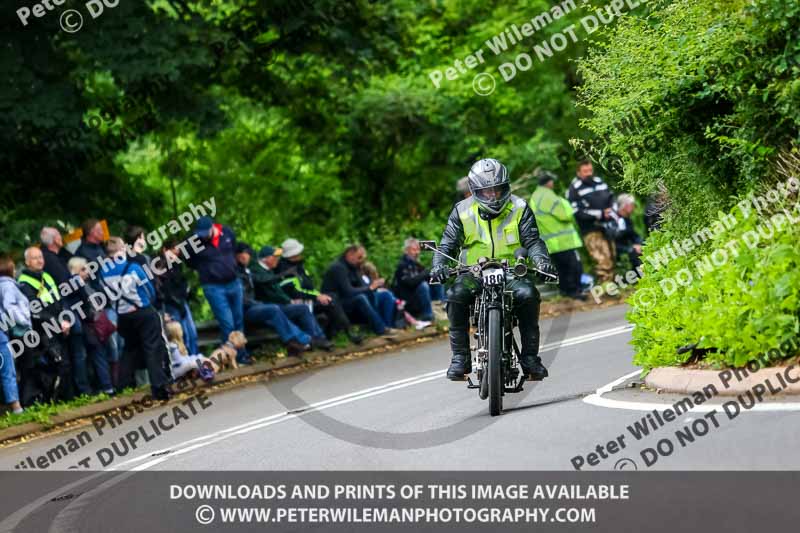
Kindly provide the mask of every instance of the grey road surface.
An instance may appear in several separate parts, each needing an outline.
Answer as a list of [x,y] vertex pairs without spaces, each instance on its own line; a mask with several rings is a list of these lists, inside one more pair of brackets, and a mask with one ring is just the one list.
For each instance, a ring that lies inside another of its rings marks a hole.
[[[781,401],[779,410],[745,412],[731,421],[720,404],[716,414],[703,411],[683,413],[662,425],[646,420],[648,412],[635,407],[647,403],[671,405],[682,398],[625,389],[624,375],[635,374],[625,307],[621,306],[542,321],[543,356],[551,377],[505,399],[506,411],[501,417],[489,417],[487,403],[478,399],[477,392],[443,378],[449,356],[446,341],[437,341],[251,385],[179,406],[180,414],[171,406],[142,412],[114,429],[88,427],[0,450],[0,469],[14,469],[44,455],[49,471],[84,465],[91,469],[186,470],[558,470],[662,469],[672,470],[761,469],[796,469],[800,462],[790,450],[800,436],[800,415],[790,402]],[[599,396],[595,391],[616,381],[615,391]],[[649,435],[636,437],[636,422],[648,426]],[[611,401],[609,406],[590,403],[592,397]],[[158,420],[170,428],[154,435]],[[726,402],[729,398],[713,398],[706,405]],[[132,432],[138,432],[134,450],[130,444]],[[82,430],[83,441],[75,445]]]

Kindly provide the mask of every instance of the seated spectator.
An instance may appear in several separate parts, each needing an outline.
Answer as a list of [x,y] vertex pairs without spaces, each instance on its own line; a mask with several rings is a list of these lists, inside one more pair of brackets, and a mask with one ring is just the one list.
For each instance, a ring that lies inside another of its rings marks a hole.
[[[72,278],[66,263],[71,259],[72,255],[64,248],[61,234],[56,228],[46,227],[40,231],[41,248],[44,259],[44,271],[52,277],[58,286],[68,281]],[[78,395],[90,394],[91,392],[86,364],[87,356],[84,340],[83,324],[77,312],[67,339],[69,357],[72,367],[72,374],[75,388]],[[67,298],[68,305],[74,304],[74,299]]]
[[168,348],[170,353],[171,371],[172,378],[176,380],[182,378],[187,375],[197,375],[207,382],[213,381],[214,375],[214,369],[212,361],[202,355],[189,353],[186,346],[183,341],[183,330],[181,324],[175,321],[170,321],[165,324],[165,331],[168,342]]
[[[44,271],[44,260],[41,250],[37,247],[29,247],[24,253],[26,267],[22,271],[18,279],[20,290],[30,302],[36,302],[37,312],[31,312],[33,327],[40,336],[40,343],[36,348],[26,349],[21,362],[21,371],[23,380],[22,404],[26,405],[38,401],[60,401],[73,399],[74,391],[72,384],[71,368],[66,348],[66,336],[70,333],[71,323],[66,320],[59,320],[59,316],[64,309],[60,294],[54,279]],[[44,323],[55,324],[61,328],[58,332],[47,332],[44,328]]]
[[250,263],[250,268],[256,299],[265,303],[276,304],[289,320],[295,324],[305,333],[311,337],[311,347],[327,350],[332,349],[333,345],[326,337],[319,324],[308,306],[301,304],[293,304],[280,285],[280,279],[275,271],[282,253],[282,249],[264,245],[258,253],[258,260]]
[[442,285],[429,285],[428,280],[431,272],[418,261],[421,250],[418,239],[410,238],[405,240],[404,249],[404,254],[399,262],[394,275],[394,283],[392,290],[396,297],[406,301],[405,309],[413,316],[423,321],[432,321],[434,317],[432,301],[443,299]]
[[395,317],[405,309],[405,302],[397,298],[390,290],[385,288],[385,279],[379,273],[375,265],[371,262],[365,260],[360,267],[363,282],[368,285],[375,281],[381,285],[373,292],[374,304],[381,316],[387,324],[395,325]]
[[363,279],[360,269],[367,257],[366,251],[363,246],[354,244],[347,247],[342,256],[330,265],[323,278],[322,287],[322,292],[337,296],[351,321],[366,321],[374,333],[381,335],[392,335],[397,332],[393,330],[395,305],[393,295],[380,296],[377,290],[385,284],[384,280],[380,278],[367,283]]
[[198,335],[189,304],[189,300],[191,292],[187,281],[184,275],[178,254],[177,243],[176,239],[168,239],[162,246],[161,254],[154,261],[155,270],[165,271],[154,280],[157,293],[157,307],[171,319],[179,322],[183,330],[183,340],[189,352],[193,354],[199,353],[198,342]]
[[643,239],[636,231],[630,218],[635,208],[636,203],[634,197],[629,194],[620,194],[617,201],[615,240],[618,258],[627,255],[631,263],[632,269],[636,269],[641,266],[642,245]]
[[237,243],[236,252],[237,270],[240,282],[243,288],[244,310],[245,321],[256,326],[266,326],[274,330],[285,345],[290,356],[296,356],[310,349],[311,337],[305,333],[287,318],[278,305],[256,300],[252,273],[249,266],[254,255],[251,248],[246,243]]
[[[203,249],[190,255],[188,261],[189,266],[198,272],[203,292],[220,327],[221,342],[226,342],[231,332],[244,330],[244,316],[242,287],[238,279],[235,255],[236,239],[234,232],[227,226],[216,223],[209,216],[203,216],[196,221],[196,234],[201,239]],[[243,364],[251,362],[247,352],[243,349],[237,354],[237,361]]]
[[119,372],[118,352],[114,343],[113,336],[115,329],[108,315],[108,309],[95,309],[95,304],[90,300],[90,296],[97,291],[89,284],[90,276],[86,258],[76,256],[68,261],[68,268],[72,276],[78,276],[81,280],[77,290],[70,297],[70,306],[80,302],[85,315],[85,319],[81,319],[82,329],[81,339],[88,353],[88,359],[92,364],[97,382],[97,390],[109,395],[115,395],[115,386],[118,382]]
[[562,296],[583,300],[587,299],[581,290],[581,276],[584,270],[578,250],[584,245],[575,227],[575,221],[572,206],[568,200],[557,195],[554,190],[556,176],[552,172],[543,171],[538,179],[538,186],[532,194],[529,204],[533,210],[540,235],[558,272],[559,278],[559,290]]
[[114,263],[105,265],[102,270],[102,281],[112,290],[106,291],[115,296],[114,303],[118,317],[118,330],[124,341],[124,349],[120,362],[120,388],[134,386],[134,370],[140,366],[146,366],[153,399],[168,400],[172,395],[164,369],[164,364],[170,359],[163,333],[161,317],[153,306],[155,298],[155,290],[143,269],[137,264],[127,260],[127,247],[121,238],[112,236],[107,243],[108,256],[114,259]]
[[4,400],[14,414],[19,414],[24,412],[20,402],[16,371],[14,358],[9,345],[10,339],[19,339],[32,325],[28,300],[20,291],[15,280],[15,267],[14,262],[9,256],[1,256],[0,261],[0,311],[3,315],[3,322],[9,326],[7,330],[0,329],[0,387],[2,385]]
[[306,303],[311,305],[314,313],[325,316],[327,323],[327,338],[333,338],[339,331],[344,331],[352,343],[359,344],[363,341],[362,337],[351,331],[351,324],[338,299],[331,295],[315,290],[313,280],[305,271],[303,253],[304,245],[295,239],[285,239],[281,246],[283,252],[275,272],[281,279],[280,286],[294,303]]

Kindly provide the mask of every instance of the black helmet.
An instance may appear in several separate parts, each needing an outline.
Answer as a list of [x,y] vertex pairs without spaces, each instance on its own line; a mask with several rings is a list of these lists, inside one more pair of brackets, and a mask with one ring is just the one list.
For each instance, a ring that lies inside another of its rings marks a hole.
[[493,215],[499,214],[511,195],[510,184],[506,167],[495,159],[482,159],[473,164],[468,175],[470,192],[483,210]]

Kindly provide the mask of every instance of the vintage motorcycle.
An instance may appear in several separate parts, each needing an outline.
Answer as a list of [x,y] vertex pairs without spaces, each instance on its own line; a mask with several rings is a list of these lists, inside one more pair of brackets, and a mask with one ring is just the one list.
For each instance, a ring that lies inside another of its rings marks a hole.
[[470,310],[470,326],[475,329],[474,336],[477,342],[471,346],[473,368],[476,372],[477,384],[468,377],[468,389],[478,389],[479,397],[484,400],[488,398],[490,415],[495,416],[501,414],[503,407],[503,397],[505,393],[517,393],[522,391],[525,378],[519,367],[520,350],[513,333],[518,321],[513,311],[513,292],[505,288],[509,279],[525,277],[532,271],[547,283],[558,283],[557,277],[527,265],[527,249],[519,248],[515,252],[516,261],[512,264],[506,259],[480,258],[475,265],[467,265],[446,255],[437,248],[435,241],[420,241],[420,248],[438,253],[459,265],[448,270],[450,278],[464,274],[472,275],[477,281],[480,289]]

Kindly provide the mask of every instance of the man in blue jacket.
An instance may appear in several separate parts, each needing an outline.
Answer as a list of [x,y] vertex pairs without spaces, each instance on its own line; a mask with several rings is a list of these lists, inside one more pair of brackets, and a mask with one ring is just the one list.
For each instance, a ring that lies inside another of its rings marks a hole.
[[[237,276],[237,269],[235,256],[236,236],[232,229],[227,226],[214,222],[211,217],[203,216],[198,219],[196,225],[196,234],[202,241],[203,249],[189,257],[188,262],[189,266],[198,272],[202,289],[221,330],[222,342],[226,342],[231,331],[244,331],[243,290]],[[241,363],[249,363],[249,358],[243,349],[236,358]]]

